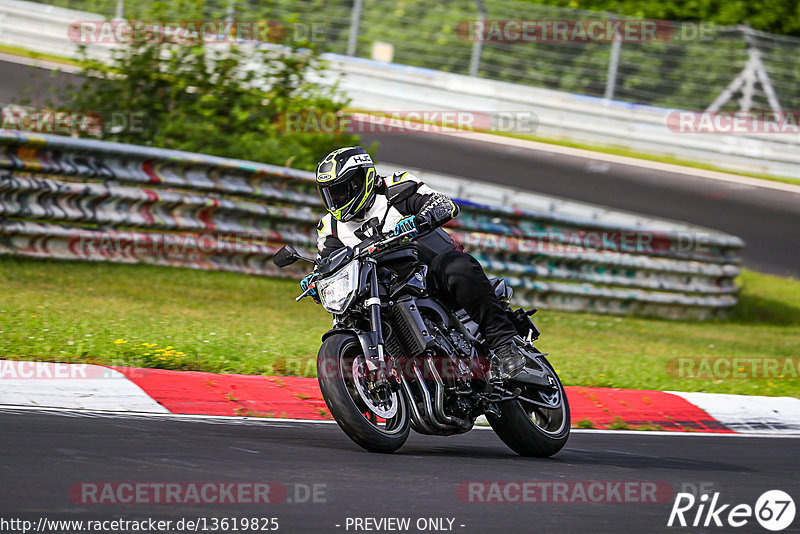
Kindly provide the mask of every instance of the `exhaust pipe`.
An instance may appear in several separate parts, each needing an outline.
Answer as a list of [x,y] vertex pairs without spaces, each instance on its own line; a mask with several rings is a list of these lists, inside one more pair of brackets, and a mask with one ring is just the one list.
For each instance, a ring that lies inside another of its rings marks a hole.
[[422,433],[429,434],[436,434],[436,431],[429,425],[425,421],[420,413],[409,385],[408,381],[404,377],[402,384],[406,394],[410,410],[411,410],[412,420],[416,430]]
[[434,380],[436,385],[435,408],[434,421],[442,424],[453,425],[463,428],[470,426],[463,419],[453,416],[449,416],[445,414],[443,405],[444,401],[444,386],[443,381],[434,364],[431,356],[426,359],[426,365]]
[[420,371],[418,367],[414,364],[414,373],[423,392],[423,403],[427,417],[434,426],[441,430],[446,430],[447,426],[439,421],[433,412],[431,396]]

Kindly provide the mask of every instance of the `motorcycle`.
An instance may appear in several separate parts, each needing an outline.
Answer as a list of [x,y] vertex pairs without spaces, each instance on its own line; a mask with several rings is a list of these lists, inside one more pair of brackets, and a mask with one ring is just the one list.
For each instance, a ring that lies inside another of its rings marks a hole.
[[[497,359],[466,312],[448,304],[428,278],[428,270],[414,241],[413,232],[382,234],[383,221],[374,218],[364,223],[357,235],[365,237],[358,246],[341,248],[322,261],[304,257],[287,244],[273,258],[274,264],[282,269],[300,260],[313,264],[317,278],[295,301],[310,295],[334,316],[333,327],[323,337],[317,360],[317,372],[322,395],[335,421],[351,440],[368,451],[388,453],[398,450],[407,440],[411,429],[422,434],[447,436],[471,431],[478,417],[484,415],[499,438],[515,452],[523,456],[548,457],[563,449],[570,433],[570,411],[565,391],[553,367],[533,345],[540,333],[530,318],[537,310],[512,309],[509,303],[512,292],[503,279],[489,277],[497,296],[507,304],[507,312],[519,335],[513,339],[526,357],[526,368],[512,379],[499,379]],[[402,189],[389,198],[390,205],[403,193]]]

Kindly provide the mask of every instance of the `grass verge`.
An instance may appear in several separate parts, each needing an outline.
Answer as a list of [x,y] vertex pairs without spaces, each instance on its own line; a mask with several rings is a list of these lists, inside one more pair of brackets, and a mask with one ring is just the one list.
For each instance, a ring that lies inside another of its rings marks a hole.
[[0,53],[18,56],[30,59],[47,61],[62,64],[68,66],[80,66],[79,62],[70,58],[48,54],[31,51],[20,47],[5,45],[0,45]]
[[[328,314],[309,300],[293,303],[299,287],[295,281],[153,266],[31,260],[0,256],[0,357],[7,359],[80,362],[233,373],[313,376],[320,337],[331,326]],[[787,358],[800,356],[800,282],[747,271],[740,278],[742,289],[740,302],[729,319],[703,323],[569,313],[543,310],[535,317],[543,333],[538,346],[550,356],[565,384],[570,385],[751,394],[800,396],[800,377],[788,375],[778,378],[680,379],[674,371],[674,358],[756,357]]]
[[762,173],[748,172],[743,172],[700,162],[682,159],[672,156],[634,151],[625,147],[613,145],[596,145],[576,142],[565,139],[560,139],[523,134],[488,132],[497,135],[531,141],[579,149],[595,152],[675,165],[686,167],[711,171],[784,183],[794,185],[800,185],[800,180]]

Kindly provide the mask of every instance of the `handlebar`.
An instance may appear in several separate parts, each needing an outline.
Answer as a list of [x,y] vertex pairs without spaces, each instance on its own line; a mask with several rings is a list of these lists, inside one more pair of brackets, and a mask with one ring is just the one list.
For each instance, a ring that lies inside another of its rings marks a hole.
[[361,245],[365,243],[363,242],[357,246],[358,251],[354,256],[354,258],[363,256],[365,251],[370,254],[375,249],[386,246],[394,241],[400,240],[405,237],[413,233],[417,235],[420,233],[419,229],[413,229],[396,235],[393,233],[387,234],[383,234],[381,238],[377,242],[370,244],[362,250]]
[[314,288],[315,286],[313,282],[311,285],[310,283],[308,287],[300,296],[296,297],[295,301],[298,302],[303,298],[307,296]]

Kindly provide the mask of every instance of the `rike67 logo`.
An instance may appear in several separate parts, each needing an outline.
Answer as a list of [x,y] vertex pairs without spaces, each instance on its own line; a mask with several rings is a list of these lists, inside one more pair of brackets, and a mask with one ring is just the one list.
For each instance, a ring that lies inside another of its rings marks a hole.
[[720,503],[720,492],[714,492],[713,495],[703,494],[698,498],[690,493],[677,493],[668,521],[666,526],[693,527],[720,527],[727,526],[736,528],[746,526],[753,518],[764,528],[771,531],[782,531],[791,525],[795,517],[796,511],[795,504],[791,496],[780,490],[771,490],[762,494],[756,502],[754,507],[744,503],[738,504]]

